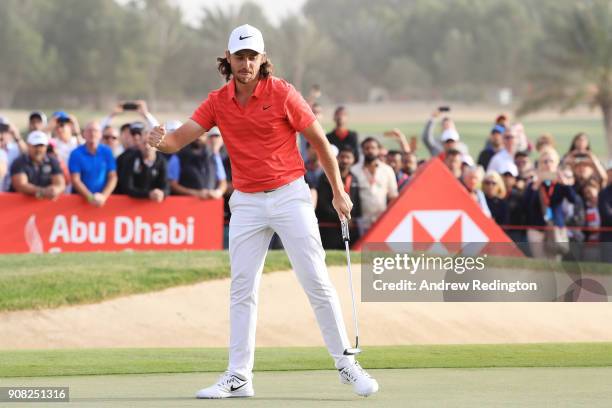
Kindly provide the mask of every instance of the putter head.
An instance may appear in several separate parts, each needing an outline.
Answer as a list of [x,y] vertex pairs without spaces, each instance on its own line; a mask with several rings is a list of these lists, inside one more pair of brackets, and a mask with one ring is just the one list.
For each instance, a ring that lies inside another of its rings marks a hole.
[[346,355],[356,355],[360,353],[361,353],[361,349],[357,347],[353,348],[349,348],[345,349],[343,354]]

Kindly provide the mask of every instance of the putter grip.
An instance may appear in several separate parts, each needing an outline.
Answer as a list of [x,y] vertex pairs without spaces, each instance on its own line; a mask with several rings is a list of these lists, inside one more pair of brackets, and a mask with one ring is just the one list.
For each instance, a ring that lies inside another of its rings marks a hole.
[[342,236],[344,241],[350,241],[349,228],[348,220],[346,219],[342,219],[341,222],[341,226]]

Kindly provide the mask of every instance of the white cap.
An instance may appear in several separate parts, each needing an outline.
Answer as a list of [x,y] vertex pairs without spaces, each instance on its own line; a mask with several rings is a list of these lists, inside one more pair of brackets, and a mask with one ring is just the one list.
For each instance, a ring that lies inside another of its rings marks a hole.
[[216,126],[214,126],[207,131],[207,135],[210,136],[221,136],[221,133],[218,127]]
[[463,153],[462,154],[462,163],[464,163],[471,167],[475,165],[475,163],[473,159],[469,154]]
[[518,177],[518,169],[516,165],[513,162],[509,161],[503,161],[500,166],[500,175],[505,175],[503,174],[509,173],[514,177]]
[[41,131],[35,130],[37,131],[34,131],[30,132],[27,138],[27,142],[28,144],[33,146],[40,145],[45,145],[45,146],[49,144],[49,142],[47,134]]
[[258,29],[252,26],[245,24],[234,29],[230,35],[228,43],[228,49],[231,55],[243,49],[247,49],[255,51],[260,54],[264,53],[264,42],[262,34]]
[[332,144],[331,143],[330,147],[332,154],[335,157],[337,157],[339,153],[339,150],[337,146]]
[[448,141],[450,140],[455,141],[459,141],[459,136],[458,132],[454,129],[450,128],[445,130],[444,131],[441,136],[441,140],[443,143]]
[[173,132],[175,131],[183,125],[183,124],[181,121],[177,120],[170,120],[165,123],[165,127],[167,132]]

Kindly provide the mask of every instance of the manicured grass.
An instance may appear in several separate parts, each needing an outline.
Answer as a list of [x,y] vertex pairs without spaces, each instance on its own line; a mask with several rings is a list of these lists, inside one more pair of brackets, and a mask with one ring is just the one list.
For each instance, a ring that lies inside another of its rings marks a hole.
[[[425,345],[365,347],[359,359],[364,366],[370,368],[462,368],[515,367],[612,367],[612,343],[597,343],[498,344],[476,345]],[[224,371],[227,363],[227,350],[223,348],[158,348],[154,349],[93,349],[14,351],[0,351],[0,377],[85,375],[155,373],[214,372]],[[255,371],[316,370],[334,368],[325,348],[294,347],[290,348],[259,348],[256,352]]]
[[[110,252],[48,254],[38,255],[28,254],[0,256],[0,311],[52,308],[61,306],[96,302],[125,295],[155,291],[170,287],[189,284],[209,280],[229,277],[229,257],[227,251],[170,251],[166,252]],[[287,270],[291,268],[290,262],[283,251],[269,251],[264,272]],[[340,265],[347,262],[343,251],[327,251],[327,261],[329,265]]]

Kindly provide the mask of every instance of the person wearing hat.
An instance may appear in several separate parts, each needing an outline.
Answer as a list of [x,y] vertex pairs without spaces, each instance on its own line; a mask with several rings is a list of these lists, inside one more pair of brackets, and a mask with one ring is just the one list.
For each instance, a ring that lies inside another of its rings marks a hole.
[[56,140],[56,145],[55,149],[58,156],[63,163],[68,163],[69,158],[73,150],[79,146],[80,127],[76,118],[72,115],[70,115],[63,111],[56,111],[53,115],[49,125],[52,131],[52,137]]
[[118,166],[118,185],[122,194],[135,198],[147,198],[155,202],[162,202],[169,194],[169,186],[167,176],[167,162],[165,158],[162,154],[158,154],[157,150],[147,143],[148,131],[133,134],[135,148],[132,154],[126,156],[124,161],[121,166]]
[[511,128],[507,128],[503,134],[502,140],[503,148],[496,153],[491,159],[487,167],[487,171],[494,171],[501,174],[503,169],[506,164],[510,163],[514,163],[514,156],[516,152],[516,148],[517,144],[516,136]]
[[[523,206],[523,191],[520,187],[524,187],[524,184],[518,185],[517,180],[519,173],[518,168],[514,163],[504,162],[501,168],[501,175],[505,186],[506,194],[505,200],[508,208],[508,219],[507,224],[511,226],[525,226],[525,212]],[[526,233],[524,229],[518,228],[514,229],[510,228],[504,231],[516,243],[526,242]]]
[[28,149],[27,153],[22,155],[15,160],[11,167],[11,184],[10,191],[34,196],[39,199],[48,199],[55,200],[65,191],[65,180],[59,162],[54,158],[47,155],[47,148],[49,141],[47,134],[41,131],[35,130],[30,133],[27,138]]
[[218,69],[228,83],[209,94],[187,122],[173,133],[168,134],[164,127],[155,127],[149,142],[163,152],[173,153],[195,140],[208,129],[218,125],[231,161],[234,192],[229,200],[232,213],[229,235],[229,246],[231,269],[229,366],[217,383],[198,392],[197,398],[249,397],[254,395],[253,376],[258,290],[268,246],[275,231],[281,237],[296,274],[311,303],[327,348],[333,359],[342,383],[351,385],[357,394],[366,396],[378,391],[378,383],[355,361],[354,356],[344,353],[350,346],[337,294],[328,276],[323,249],[309,189],[304,179],[305,167],[296,142],[296,134],[300,131],[316,151],[333,191],[332,203],[341,219],[350,218],[352,203],[344,188],[337,163],[324,132],[308,104],[291,84],[272,75],[273,67],[264,49],[263,36],[257,28],[245,24],[231,31],[225,56],[218,59]]
[[203,199],[217,199],[222,197],[227,187],[227,176],[220,155],[220,150],[223,144],[218,127],[213,127],[192,142],[186,147],[170,158],[168,165],[168,175],[171,191],[178,195],[191,195]]
[[502,136],[505,130],[503,126],[499,125],[495,125],[491,130],[489,140],[484,149],[480,153],[478,157],[477,164],[481,166],[486,169],[488,166],[492,158],[502,147]]
[[451,150],[458,150],[467,153],[468,150],[466,145],[460,142],[460,137],[457,131],[453,120],[449,117],[444,117],[441,121],[442,131],[439,142],[434,136],[434,127],[435,121],[440,115],[441,111],[437,110],[432,113],[432,117],[428,120],[422,133],[422,141],[429,151],[432,157],[437,157],[444,161],[445,161],[446,153]]
[[47,125],[47,118],[44,112],[40,111],[34,111],[30,113],[28,120],[28,128],[30,132],[37,130],[44,131]]

